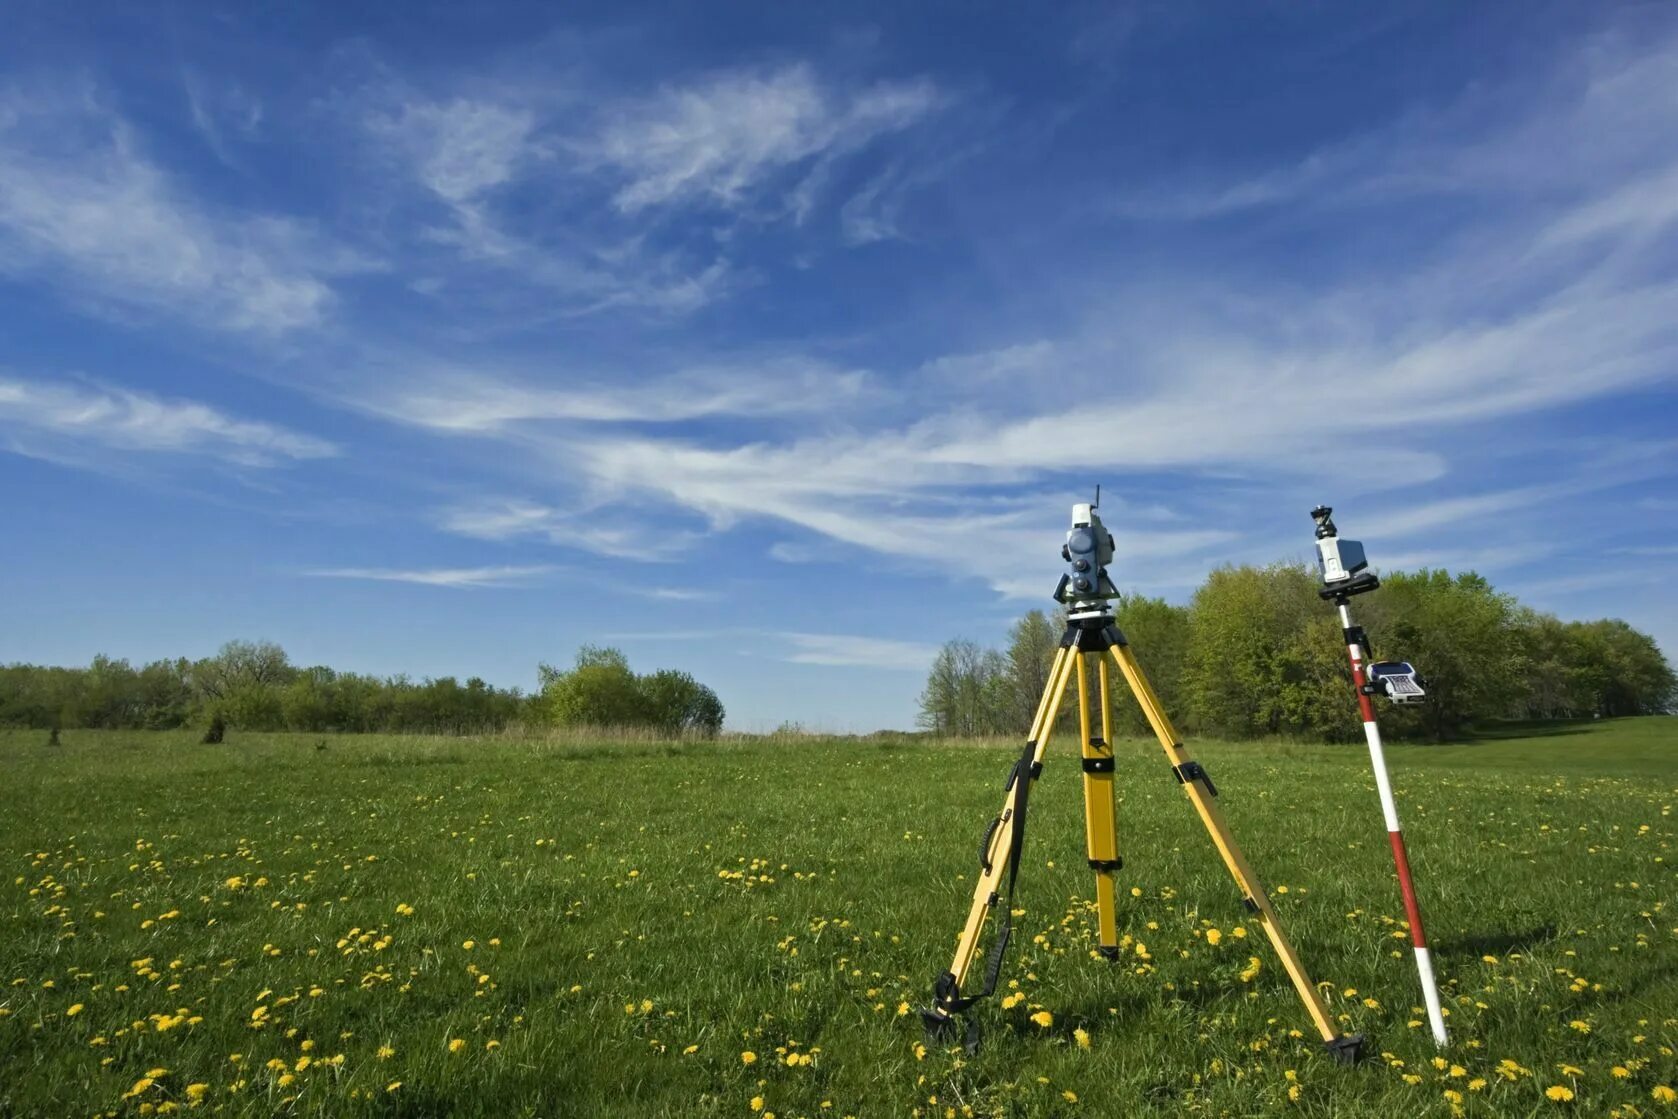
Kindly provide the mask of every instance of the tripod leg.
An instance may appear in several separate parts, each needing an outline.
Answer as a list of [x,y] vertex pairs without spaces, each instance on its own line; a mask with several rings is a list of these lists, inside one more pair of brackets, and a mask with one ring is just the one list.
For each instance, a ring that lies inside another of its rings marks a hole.
[[[986,918],[998,904],[1010,904],[998,891],[1003,875],[1017,855],[1017,812],[1037,775],[1078,656],[1074,649],[1064,645],[1057,652],[1045,690],[1040,700],[1026,748],[1005,786],[1006,798],[1000,814],[994,819],[981,844],[981,872],[950,968],[935,981],[933,1007],[921,1013],[930,1035],[941,1035],[950,1027],[951,1015],[964,1009],[973,1000],[960,994],[973,962]],[[1007,939],[1001,935],[993,949],[985,994],[989,994],[996,978]],[[1008,929],[1009,914],[1003,914],[1001,929]]]
[[1213,798],[1217,792],[1204,768],[1189,757],[1129,647],[1121,642],[1109,650],[1166,754],[1178,778],[1233,877],[1244,892],[1244,902],[1267,937],[1332,1055],[1343,1062],[1355,1061],[1360,1055],[1362,1037],[1339,1035],[1323,1001],[1285,935],[1258,878],[1244,858]]
[[1096,656],[1100,735],[1093,735],[1085,658],[1080,652],[1077,671],[1079,696],[1087,855],[1091,869],[1095,871],[1099,953],[1110,960],[1118,958],[1114,873],[1123,866],[1118,854],[1114,802],[1114,759],[1111,742],[1111,719],[1106,660]]

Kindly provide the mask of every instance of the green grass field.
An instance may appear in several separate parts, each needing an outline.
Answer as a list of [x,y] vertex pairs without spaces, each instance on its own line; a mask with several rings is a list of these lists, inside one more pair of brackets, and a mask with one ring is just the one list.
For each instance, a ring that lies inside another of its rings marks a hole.
[[871,741],[559,745],[491,740],[231,736],[228,746],[200,747],[187,735],[69,732],[56,750],[37,732],[0,734],[0,1116],[134,1115],[193,1109],[240,1115],[422,1116],[1325,1115],[1678,1115],[1678,905],[1674,905],[1678,718],[1553,727],[1472,745],[1391,749],[1401,806],[1455,1037],[1440,1057],[1427,1036],[1367,756],[1362,747],[1198,744],[1234,830],[1272,893],[1287,931],[1348,1028],[1368,1034],[1373,1059],[1354,1069],[1331,1064],[1223,870],[1155,744],[1120,744],[1123,961],[1094,960],[1075,745],[1057,742],[1033,803],[1015,941],[1003,974],[1025,997],[1010,1009],[985,1005],[981,1053],[922,1049],[917,1007],[948,960],[1013,747],[882,744]]

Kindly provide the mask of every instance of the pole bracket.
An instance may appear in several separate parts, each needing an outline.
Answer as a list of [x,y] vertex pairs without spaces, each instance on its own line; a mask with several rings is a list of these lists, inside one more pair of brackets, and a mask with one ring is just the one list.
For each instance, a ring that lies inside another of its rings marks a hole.
[[1173,767],[1173,772],[1180,784],[1186,784],[1192,781],[1198,780],[1203,783],[1210,795],[1214,797],[1218,796],[1218,790],[1203,765],[1197,761],[1192,760]]

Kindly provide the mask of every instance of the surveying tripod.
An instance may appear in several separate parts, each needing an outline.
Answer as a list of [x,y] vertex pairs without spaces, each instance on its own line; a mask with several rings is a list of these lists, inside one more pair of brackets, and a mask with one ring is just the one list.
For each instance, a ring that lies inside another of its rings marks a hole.
[[[1054,596],[1072,608],[1022,754],[1009,772],[1002,811],[989,826],[980,845],[980,875],[951,966],[935,979],[933,1004],[920,1012],[929,1037],[945,1042],[955,1035],[955,1017],[994,992],[1012,929],[1013,896],[1021,860],[1030,791],[1042,772],[1044,757],[1066,693],[1076,678],[1081,743],[1088,861],[1095,874],[1099,955],[1111,961],[1119,957],[1114,874],[1122,867],[1116,835],[1109,660],[1116,666],[1165,752],[1167,759],[1242,894],[1245,907],[1264,931],[1333,1058],[1348,1064],[1361,1057],[1362,1036],[1341,1034],[1283,931],[1262,885],[1240,851],[1216,802],[1217,790],[1204,766],[1190,757],[1114,619],[1107,599],[1118,596],[1104,570],[1113,546],[1092,506],[1076,505],[1066,555],[1072,570]],[[988,915],[1001,906],[982,992],[963,995]],[[1094,661],[1097,717],[1092,720],[1089,661]],[[978,1048],[977,1024],[970,1022],[965,1043],[970,1051]]]

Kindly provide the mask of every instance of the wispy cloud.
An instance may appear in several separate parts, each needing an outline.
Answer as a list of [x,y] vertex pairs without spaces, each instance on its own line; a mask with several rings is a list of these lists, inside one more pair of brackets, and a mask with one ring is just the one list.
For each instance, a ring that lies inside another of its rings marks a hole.
[[115,387],[36,382],[0,376],[0,430],[8,430],[12,449],[32,454],[36,440],[130,451],[202,454],[249,466],[272,466],[282,461],[328,458],[340,453],[333,443],[264,422],[234,418],[202,402],[163,398]]
[[492,498],[439,511],[436,524],[445,531],[478,539],[504,541],[526,538],[540,539],[555,545],[614,557],[653,561],[671,561],[692,545],[698,535],[690,531],[665,527],[650,532],[643,519],[619,515],[616,523],[593,508],[571,513],[539,502],[515,498]]
[[840,667],[854,667],[923,672],[931,663],[937,652],[936,646],[923,643],[841,634],[788,633],[784,635],[793,649],[783,658],[794,663]]
[[321,323],[333,301],[332,276],[368,266],[362,258],[335,245],[306,225],[278,214],[223,214],[193,198],[146,156],[134,131],[91,92],[24,91],[16,87],[0,92],[0,270],[41,278],[87,304],[110,309],[160,311],[210,329],[276,334]]
[[532,585],[538,578],[556,569],[549,565],[463,568],[400,569],[358,567],[314,569],[301,572],[307,577],[398,582],[440,587],[473,589],[525,587]]
[[817,156],[857,150],[882,135],[910,127],[936,109],[940,96],[930,81],[883,82],[854,91],[823,84],[808,64],[794,64],[772,69],[720,71],[690,84],[668,86],[652,97],[613,108],[599,134],[583,143],[583,151],[627,180],[614,194],[615,205],[625,213],[680,201],[700,201],[729,208],[748,201],[766,181]]
[[[930,116],[941,103],[937,88],[926,79],[863,83],[820,75],[808,62],[775,67],[736,67],[672,82],[650,93],[616,88],[568,71],[546,85],[480,78],[467,91],[439,96],[390,82],[366,93],[359,125],[412,174],[413,184],[447,215],[445,221],[430,220],[413,253],[445,248],[457,253],[458,263],[497,274],[495,300],[516,303],[518,290],[548,293],[540,315],[574,317],[616,310],[683,316],[755,281],[738,262],[743,217],[758,225],[809,216],[833,165]],[[423,284],[441,295],[484,294],[467,277],[429,266]],[[569,81],[589,86],[587,96],[556,94]],[[692,237],[695,226],[711,229],[708,238]]]
[[715,416],[770,417],[831,410],[855,403],[869,383],[865,371],[835,368],[821,362],[792,358],[751,365],[706,364],[661,377],[628,383],[623,379],[567,377],[562,388],[529,376],[518,379],[466,370],[418,373],[396,382],[381,381],[353,390],[357,405],[389,419],[443,431],[481,434],[498,431],[514,424],[550,421],[573,423],[671,423]]

